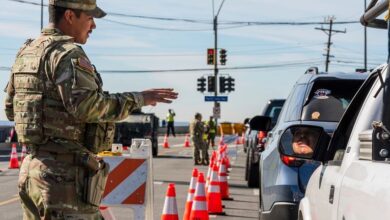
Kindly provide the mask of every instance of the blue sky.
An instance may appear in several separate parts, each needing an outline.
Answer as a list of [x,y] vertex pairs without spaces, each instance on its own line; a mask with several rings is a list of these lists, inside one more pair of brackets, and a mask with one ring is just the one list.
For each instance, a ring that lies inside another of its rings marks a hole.
[[[160,118],[164,118],[169,107],[173,108],[177,114],[176,121],[191,121],[195,112],[200,112],[207,118],[212,112],[213,103],[204,101],[204,94],[196,92],[196,78],[214,73],[210,70],[199,71],[152,73],[130,73],[116,74],[104,72],[108,70],[152,70],[197,69],[212,68],[206,64],[206,49],[214,46],[214,37],[212,29],[212,0],[188,0],[184,1],[172,0],[144,0],[140,1],[130,0],[98,0],[98,5],[109,14],[103,19],[96,19],[97,29],[93,32],[84,48],[97,69],[103,72],[104,89],[113,92],[138,91],[150,88],[163,87],[175,88],[180,97],[170,105],[162,104],[155,107],[144,107],[143,112],[155,112]],[[301,26],[267,26],[255,25],[235,27],[220,24],[218,46],[227,50],[227,68],[271,65],[271,68],[220,70],[220,74],[230,74],[236,81],[235,92],[229,94],[229,102],[221,104],[221,121],[243,122],[244,118],[260,114],[267,100],[274,98],[285,98],[295,82],[309,66],[317,66],[324,71],[326,34],[314,28],[321,25]],[[358,21],[363,11],[364,1],[348,0],[341,1],[331,0],[309,0],[287,1],[261,0],[226,0],[218,17],[221,23],[235,21],[259,21],[263,22],[280,21],[302,22],[309,21],[323,22],[327,16],[335,16],[337,21]],[[11,66],[17,50],[26,38],[38,36],[40,29],[40,7],[7,0],[0,0],[0,71],[1,77],[0,88],[5,88],[10,72],[6,68]],[[347,33],[333,35],[331,53],[334,57],[328,70],[350,72],[357,68],[363,67],[363,28],[360,24],[334,25],[337,30],[346,29]],[[370,69],[384,62],[386,58],[387,37],[386,31],[368,29],[368,63]],[[191,19],[199,22],[169,21],[130,17],[114,16],[113,13],[118,13],[148,17]],[[44,24],[47,25],[47,8],[44,8]],[[4,110],[0,110],[0,120],[5,120]],[[281,65],[287,63],[302,63],[288,67]],[[215,0],[215,8],[219,6],[222,1]],[[4,102],[4,93],[0,93],[0,101]],[[40,3],[40,0],[25,0],[31,2]]]

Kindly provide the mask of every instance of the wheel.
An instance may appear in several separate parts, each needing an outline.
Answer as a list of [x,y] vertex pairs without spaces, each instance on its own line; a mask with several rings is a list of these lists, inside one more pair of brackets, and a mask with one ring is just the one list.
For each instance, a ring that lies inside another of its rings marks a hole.
[[253,163],[252,159],[253,157],[253,151],[254,150],[250,149],[248,155],[249,155],[248,166],[248,178],[247,183],[248,187],[253,188],[259,187],[259,170],[258,172],[259,167],[259,163]]
[[158,155],[158,145],[157,141],[154,141],[152,144],[152,155],[153,157],[157,157]]
[[248,175],[249,171],[248,173],[249,165],[249,150],[246,156],[246,160],[245,173],[245,179],[247,182],[248,178]]

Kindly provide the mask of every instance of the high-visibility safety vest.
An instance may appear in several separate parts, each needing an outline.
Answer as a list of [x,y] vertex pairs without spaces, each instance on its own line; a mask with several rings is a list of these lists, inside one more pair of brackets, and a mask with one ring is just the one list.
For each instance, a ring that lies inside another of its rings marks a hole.
[[209,126],[209,133],[216,133],[216,129],[215,122],[213,121],[207,121],[207,125]]
[[168,113],[166,118],[167,120],[167,122],[173,122],[174,120],[175,113]]

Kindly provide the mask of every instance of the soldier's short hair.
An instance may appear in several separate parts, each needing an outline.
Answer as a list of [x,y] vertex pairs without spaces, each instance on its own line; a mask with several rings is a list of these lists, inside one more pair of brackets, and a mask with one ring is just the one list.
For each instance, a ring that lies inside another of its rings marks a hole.
[[48,6],[49,10],[49,22],[51,23],[58,24],[59,22],[62,18],[63,17],[66,10],[71,10],[75,13],[77,18],[79,18],[81,14],[82,10],[76,9],[70,9],[62,7],[51,5]]
[[196,113],[195,116],[196,119],[202,116],[200,113]]

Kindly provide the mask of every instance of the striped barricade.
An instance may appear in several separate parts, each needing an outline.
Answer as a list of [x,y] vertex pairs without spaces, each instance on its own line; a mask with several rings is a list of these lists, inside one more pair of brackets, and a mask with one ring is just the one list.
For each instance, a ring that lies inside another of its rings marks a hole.
[[110,169],[102,201],[100,206],[113,206],[128,207],[134,209],[134,219],[153,219],[153,206],[152,163],[151,149],[152,149],[151,141],[148,139],[133,139],[132,144],[128,152],[123,152],[121,156],[103,156],[105,162],[106,162],[110,165]]

